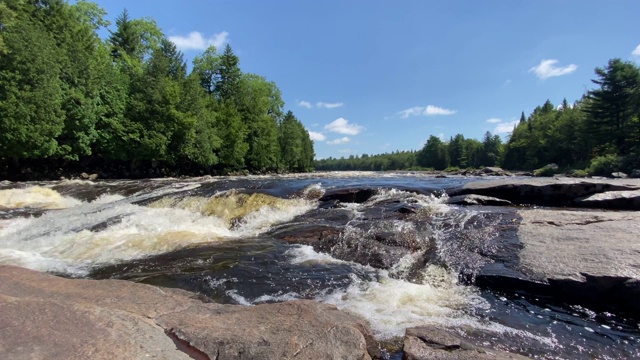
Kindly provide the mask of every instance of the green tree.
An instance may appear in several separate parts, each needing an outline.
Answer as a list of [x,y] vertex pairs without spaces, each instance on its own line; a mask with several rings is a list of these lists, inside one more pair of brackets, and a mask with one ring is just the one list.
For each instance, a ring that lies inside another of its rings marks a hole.
[[241,88],[241,71],[239,67],[239,59],[233,52],[230,45],[227,44],[223,53],[220,58],[220,62],[217,71],[217,80],[215,83],[215,87],[214,92],[221,101],[235,101],[240,98]]
[[589,102],[586,110],[590,115],[590,123],[600,146],[613,145],[619,154],[627,155],[638,141],[629,135],[636,133],[635,124],[638,118],[638,98],[637,94],[640,87],[640,69],[632,63],[623,61],[619,59],[611,59],[606,67],[594,69],[598,79],[591,80],[600,87],[588,92]]
[[65,114],[62,108],[64,83],[60,80],[62,57],[54,37],[33,15],[29,6],[20,2],[10,2],[5,11],[11,10],[15,16],[13,22],[5,29],[3,24],[2,35],[6,53],[0,57],[0,118],[0,157],[19,159],[50,157],[56,153],[58,144],[55,139],[63,131]]

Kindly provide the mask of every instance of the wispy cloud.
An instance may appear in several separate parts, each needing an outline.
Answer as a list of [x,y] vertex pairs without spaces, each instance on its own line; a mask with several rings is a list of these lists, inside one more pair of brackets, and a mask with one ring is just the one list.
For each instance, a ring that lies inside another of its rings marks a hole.
[[341,149],[337,151],[340,153],[346,154],[350,154],[352,153],[352,149],[348,148],[344,148],[346,149]]
[[447,115],[454,115],[457,111],[444,108],[432,105],[428,105],[425,107],[421,107],[419,106],[406,109],[397,113],[402,119],[406,119],[412,116],[424,115],[424,116]]
[[443,108],[431,105],[428,105],[424,111],[424,115],[452,115],[456,113],[458,111]]
[[308,109],[311,109],[313,106],[310,102],[302,100],[300,101],[298,101],[298,105],[302,107],[304,107]]
[[323,127],[329,131],[349,135],[357,135],[363,131],[365,127],[355,124],[349,124],[348,120],[343,118],[339,118],[328,124]]
[[316,141],[322,141],[326,140],[326,136],[323,134],[319,132],[316,132],[307,130],[309,134],[311,140]]
[[498,123],[501,123],[502,121],[502,119],[498,118],[490,118],[485,121],[488,123],[494,124]]
[[327,144],[332,145],[344,144],[349,142],[350,140],[350,138],[348,137],[344,137],[342,138],[336,139],[331,141],[327,141]]
[[425,108],[423,107],[413,107],[401,111],[399,112],[400,118],[405,119],[411,116],[415,116],[419,115],[423,113]]
[[640,45],[639,45],[633,50],[632,55],[639,58],[640,58]]
[[493,132],[494,134],[498,134],[511,133],[518,122],[518,120],[513,120],[515,121],[498,123]]
[[219,49],[225,44],[229,42],[228,39],[229,33],[225,31],[215,34],[207,39],[201,32],[194,31],[189,33],[187,36],[170,36],[169,40],[174,43],[179,50],[187,51],[188,50],[204,50],[212,45]]
[[331,109],[341,107],[344,105],[342,102],[330,103],[321,102],[317,102],[316,105],[319,108],[324,108]]
[[568,65],[563,67],[557,66],[558,60],[554,59],[543,59],[539,65],[533,67],[528,71],[534,73],[539,78],[543,80],[548,79],[546,78],[561,76],[573,73],[577,69],[577,65],[573,64]]

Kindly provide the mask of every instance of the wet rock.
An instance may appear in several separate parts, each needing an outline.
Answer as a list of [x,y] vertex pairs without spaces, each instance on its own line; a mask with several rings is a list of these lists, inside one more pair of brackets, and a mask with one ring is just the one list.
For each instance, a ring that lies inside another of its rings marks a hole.
[[472,194],[495,197],[510,201],[514,204],[523,205],[566,206],[573,206],[575,200],[595,194],[610,191],[625,191],[640,190],[640,180],[630,179],[601,179],[551,178],[530,178],[526,179],[505,179],[490,181],[481,181],[468,183],[460,188],[449,190],[447,195],[454,196]]
[[448,200],[447,204],[464,205],[479,205],[500,206],[504,206],[513,205],[510,201],[488,196],[477,195],[473,194],[467,195],[461,195],[452,197]]
[[352,203],[364,203],[376,193],[376,189],[369,189],[358,188],[354,189],[337,189],[327,190],[323,196],[318,200],[321,202],[332,200],[337,200],[341,202]]
[[486,167],[481,170],[481,173],[492,176],[502,176],[507,175],[507,172],[501,168],[499,167]]
[[203,302],[194,294],[182,290],[162,288],[118,280],[69,280],[13,266],[0,266],[0,328],[9,329],[0,338],[0,351],[5,359],[116,359],[143,358],[166,359],[236,359],[240,358],[263,359],[370,359],[371,355],[378,356],[376,343],[362,320],[342,312],[335,307],[310,301],[301,301],[253,306],[225,305]]
[[425,326],[421,327],[416,327],[407,329],[404,339],[404,345],[403,349],[404,353],[403,360],[424,360],[431,359],[454,360],[490,359],[529,359],[526,357],[498,350],[478,347],[448,332],[432,327]]
[[521,245],[512,247],[510,252],[504,252],[501,258],[493,257],[494,263],[485,266],[476,278],[476,285],[501,291],[522,293],[553,299],[559,302],[582,305],[590,309],[612,312],[634,318],[640,318],[640,308],[636,306],[640,301],[640,229],[640,212],[577,211],[532,209],[517,211],[522,221],[515,224],[509,231],[516,229],[516,238]]
[[597,208],[619,209],[630,210],[640,210],[640,190],[633,191],[613,191],[601,193],[577,199],[574,203],[578,206],[584,207]]
[[626,173],[622,172],[615,172],[610,175],[614,178],[616,178],[625,179],[629,177]]

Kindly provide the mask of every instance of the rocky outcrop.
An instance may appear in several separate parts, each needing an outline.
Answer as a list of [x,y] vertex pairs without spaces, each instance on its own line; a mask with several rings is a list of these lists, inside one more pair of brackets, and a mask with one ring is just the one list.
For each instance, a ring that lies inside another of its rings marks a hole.
[[310,301],[301,301],[253,306],[225,305],[209,303],[186,291],[162,288],[118,280],[70,280],[13,266],[0,266],[0,330],[0,354],[6,359],[191,359],[370,359],[371,355],[378,356],[378,347],[362,320],[342,312],[335,307]]
[[[637,306],[640,300],[640,212],[578,211],[570,210],[529,209],[517,211],[521,221],[504,230],[499,239],[509,245],[492,258],[495,262],[484,267],[476,279],[476,284],[482,287],[508,292],[523,292],[531,295],[549,298],[562,302],[582,305],[594,310],[605,310],[640,319],[640,310]],[[510,235],[504,232],[511,231]]]
[[425,326],[423,327],[416,327],[407,329],[404,339],[404,353],[403,360],[429,360],[433,359],[448,360],[501,359],[499,360],[512,359],[530,359],[523,356],[493,349],[489,349],[476,346],[448,332],[432,327]]
[[470,194],[468,195],[461,195],[450,197],[448,200],[448,204],[461,205],[477,205],[500,206],[507,206],[513,204],[509,201],[493,197],[486,196],[480,195]]
[[611,191],[597,194],[577,199],[574,202],[576,206],[593,208],[626,209],[640,209],[640,190],[636,190],[632,191]]
[[[470,182],[459,188],[449,190],[448,193],[450,197],[471,194],[494,197],[510,201],[517,205],[567,206],[591,206],[602,207],[603,203],[596,204],[582,201],[585,197],[606,192],[619,191],[635,191],[640,190],[640,180],[632,179],[586,179],[564,178],[522,178],[520,179],[503,179],[487,181]],[[636,210],[640,209],[635,204],[630,207],[624,207],[624,209]]]

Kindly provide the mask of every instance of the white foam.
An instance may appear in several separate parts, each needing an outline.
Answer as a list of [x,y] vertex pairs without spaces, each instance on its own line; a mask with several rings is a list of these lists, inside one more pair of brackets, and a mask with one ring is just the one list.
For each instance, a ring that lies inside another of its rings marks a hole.
[[286,251],[284,254],[290,257],[289,262],[292,264],[312,264],[316,263],[327,264],[332,263],[337,264],[346,262],[337,259],[327,254],[323,253],[319,253],[314,250],[312,246],[306,245],[296,245],[296,246]]
[[[246,215],[238,226],[231,229],[227,219],[200,213],[196,210],[167,207],[151,207],[135,205],[120,195],[103,195],[91,203],[79,203],[76,207],[46,213],[38,218],[19,218],[3,221],[0,227],[0,264],[13,264],[44,271],[57,271],[83,275],[93,266],[115,263],[167,252],[193,245],[236,239],[241,237],[254,236],[269,229],[274,224],[289,220],[313,208],[312,202],[300,199],[278,201],[278,206],[262,206]],[[162,189],[152,194],[169,192],[168,188]]]
[[11,209],[22,208],[59,209],[68,208],[81,204],[80,201],[71,197],[64,196],[54,190],[38,186],[33,186],[26,188],[0,190],[0,209],[5,208]]

